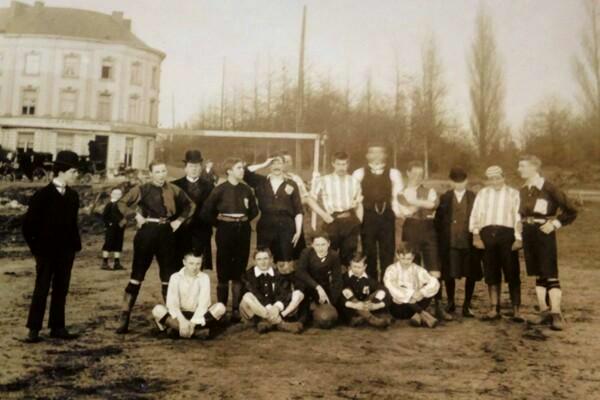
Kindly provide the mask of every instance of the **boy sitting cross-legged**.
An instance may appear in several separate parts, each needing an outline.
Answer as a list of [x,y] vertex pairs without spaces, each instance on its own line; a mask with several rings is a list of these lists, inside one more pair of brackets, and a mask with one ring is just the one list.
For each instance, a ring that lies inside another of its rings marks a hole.
[[439,321],[426,311],[425,311],[433,298],[439,290],[439,281],[435,278],[424,268],[414,263],[414,250],[407,244],[401,244],[396,251],[397,262],[387,267],[384,276],[384,283],[391,296],[392,300],[390,307],[390,311],[393,317],[400,319],[406,319],[410,318],[411,325],[419,327],[423,325],[433,329]]
[[361,253],[356,253],[351,259],[348,272],[344,274],[342,294],[344,301],[342,309],[342,313],[351,326],[358,326],[366,323],[372,326],[380,328],[386,328],[390,325],[391,320],[387,310],[386,300],[387,295],[381,284],[366,274],[366,257]]
[[255,266],[247,270],[244,276],[245,293],[240,304],[240,313],[245,320],[256,322],[256,326],[259,333],[265,333],[273,329],[294,333],[300,333],[303,328],[303,324],[297,320],[298,314],[298,308],[304,297],[301,291],[292,289],[291,282],[288,278],[280,274],[274,266],[272,252],[267,248],[258,248],[254,255]]
[[181,338],[189,338],[196,336],[206,338],[211,334],[210,329],[215,327],[227,310],[222,303],[216,303],[211,305],[210,284],[209,276],[200,270],[202,263],[202,257],[190,253],[184,256],[182,269],[171,275],[166,298],[166,305],[156,305],[152,311],[152,316],[159,330],[163,331],[169,328],[179,333]]

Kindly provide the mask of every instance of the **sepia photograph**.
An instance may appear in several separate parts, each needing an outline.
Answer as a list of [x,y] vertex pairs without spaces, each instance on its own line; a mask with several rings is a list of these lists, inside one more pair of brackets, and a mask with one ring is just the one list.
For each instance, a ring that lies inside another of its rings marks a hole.
[[60,400],[227,399],[301,400],[306,399],[447,399],[592,400],[600,398],[600,175],[600,0],[0,0],[0,383],[0,399]]

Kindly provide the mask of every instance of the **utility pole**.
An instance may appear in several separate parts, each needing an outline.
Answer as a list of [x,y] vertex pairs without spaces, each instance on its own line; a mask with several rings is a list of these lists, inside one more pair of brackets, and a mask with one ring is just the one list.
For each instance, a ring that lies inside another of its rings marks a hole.
[[225,88],[226,66],[226,57],[223,58],[222,73],[221,98],[220,120],[220,129],[223,130],[225,125],[225,116],[224,112],[225,104]]
[[[305,44],[306,22],[306,16],[307,8],[305,4],[303,8],[302,24],[301,29],[299,61],[298,70],[298,80],[296,102],[296,116],[295,131],[300,133],[303,129],[304,109],[304,66]],[[296,168],[301,169],[302,165],[302,156],[300,143],[297,139],[295,142],[295,152]]]

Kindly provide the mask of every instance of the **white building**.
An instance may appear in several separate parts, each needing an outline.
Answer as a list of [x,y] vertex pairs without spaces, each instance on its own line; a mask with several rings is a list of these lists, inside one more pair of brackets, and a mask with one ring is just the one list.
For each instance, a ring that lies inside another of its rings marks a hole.
[[110,15],[79,9],[47,7],[41,1],[31,5],[13,1],[10,8],[0,8],[0,145],[4,148],[22,151],[32,148],[36,152],[55,153],[64,149],[73,150],[81,155],[88,155],[88,143],[93,139],[108,168],[116,168],[121,163],[134,168],[145,168],[154,155],[155,130],[157,126],[161,63],[166,54],[148,46],[131,32],[131,21],[123,18],[122,12],[114,12]]

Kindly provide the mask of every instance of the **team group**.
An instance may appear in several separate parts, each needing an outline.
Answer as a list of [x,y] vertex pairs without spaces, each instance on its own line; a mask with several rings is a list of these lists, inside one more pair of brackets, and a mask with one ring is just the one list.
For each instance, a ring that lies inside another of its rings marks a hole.
[[[124,193],[114,188],[103,214],[106,227],[103,269],[109,269],[108,255],[115,251],[114,269],[123,269],[118,259],[123,245],[123,233],[128,217],[134,217],[139,227],[134,237],[132,271],[125,292],[117,333],[128,333],[130,317],[146,273],[155,257],[158,265],[164,303],[154,307],[152,315],[158,329],[183,337],[209,337],[227,322],[254,325],[260,333],[276,329],[299,334],[308,323],[327,329],[341,320],[353,326],[367,324],[384,329],[395,319],[410,319],[410,325],[434,328],[439,321],[451,321],[456,310],[455,293],[456,279],[465,278],[465,294],[462,309],[463,318],[475,317],[470,305],[476,282],[483,278],[488,287],[490,309],[482,319],[498,319],[502,276],[508,284],[514,322],[524,322],[520,310],[521,299],[519,250],[523,248],[527,274],[535,277],[539,314],[533,323],[546,324],[557,330],[564,329],[557,261],[556,230],[574,221],[578,212],[564,193],[540,175],[541,162],[536,156],[522,156],[517,169],[525,184],[518,190],[507,185],[501,167],[491,165],[485,172],[485,186],[476,194],[467,188],[468,174],[458,166],[448,173],[453,187],[441,196],[423,185],[424,169],[421,162],[409,162],[405,182],[400,171],[387,165],[386,145],[371,142],[368,147],[365,166],[349,173],[349,155],[339,151],[332,156],[332,173],[315,178],[309,193],[300,177],[291,172],[292,158],[288,153],[280,153],[261,164],[247,165],[239,158],[229,158],[222,164],[226,180],[217,185],[214,176],[206,173],[200,151],[186,151],[184,177],[168,183],[166,163],[154,161],[149,166],[151,180]],[[77,179],[76,153],[59,151],[54,165],[55,179],[31,198],[22,231],[36,261],[36,280],[28,321],[28,342],[39,342],[49,287],[53,286],[49,322],[50,336],[69,340],[76,337],[65,328],[64,310],[74,256],[82,248],[77,225],[78,195],[70,186]],[[305,205],[322,218],[322,229],[312,233],[306,246],[303,229]],[[217,303],[211,301],[210,277],[201,270],[212,269],[211,242],[214,226],[216,247]],[[256,246],[249,269],[252,222],[260,214],[256,227]],[[396,245],[396,218],[402,218],[402,244]],[[447,303],[442,305],[442,286],[446,287]],[[231,291],[231,314],[226,312]],[[269,168],[267,176],[256,172]]]

